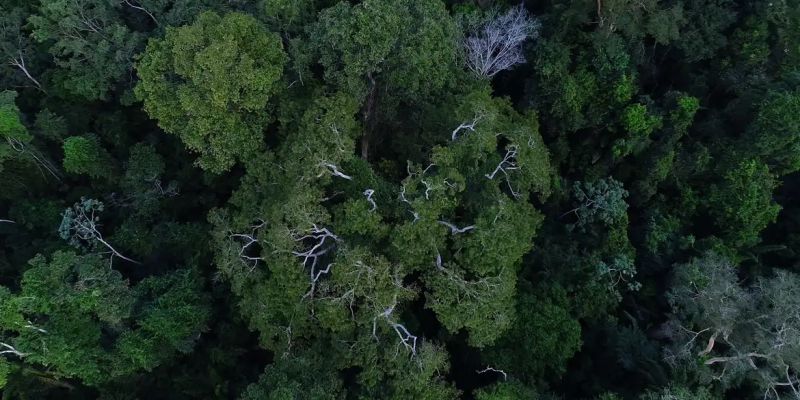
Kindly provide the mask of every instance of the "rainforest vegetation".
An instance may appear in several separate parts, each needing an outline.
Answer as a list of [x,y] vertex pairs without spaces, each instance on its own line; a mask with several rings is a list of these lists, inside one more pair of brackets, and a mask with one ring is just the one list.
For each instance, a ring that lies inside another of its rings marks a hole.
[[0,0],[0,389],[3,399],[136,399],[349,400],[364,399],[589,400],[800,399],[800,0]]

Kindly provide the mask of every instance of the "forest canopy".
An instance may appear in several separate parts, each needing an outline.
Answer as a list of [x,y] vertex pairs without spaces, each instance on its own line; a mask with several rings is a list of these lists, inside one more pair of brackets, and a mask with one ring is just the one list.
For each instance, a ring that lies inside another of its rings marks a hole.
[[0,0],[0,391],[3,399],[318,399],[635,400],[800,399],[800,0]]

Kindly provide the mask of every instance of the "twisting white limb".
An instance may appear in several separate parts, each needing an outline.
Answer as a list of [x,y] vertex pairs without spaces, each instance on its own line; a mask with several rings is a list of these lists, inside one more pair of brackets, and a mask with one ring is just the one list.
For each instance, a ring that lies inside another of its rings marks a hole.
[[16,222],[12,220],[2,219],[0,219],[0,223],[8,223],[15,224]]
[[[229,235],[231,239],[239,239],[243,240],[238,254],[241,260],[246,264],[250,266],[251,271],[257,267],[259,261],[264,261],[263,257],[256,257],[245,254],[251,245],[259,243],[257,236],[258,231],[267,224],[264,220],[259,219],[260,223],[251,227],[251,233],[247,234],[243,233],[237,233]],[[248,264],[252,263],[252,265]]]
[[471,225],[463,227],[464,228],[459,228],[455,225],[446,221],[440,220],[437,221],[437,222],[448,227],[453,235],[464,233],[472,230],[475,229],[475,225]]
[[410,205],[412,205],[410,201],[406,199],[405,193],[406,189],[405,185],[401,185],[401,190],[399,194],[399,197],[401,201],[406,203]]
[[179,190],[177,186],[174,182],[168,184],[166,190],[162,185],[162,183],[156,174],[152,177],[144,180],[152,183],[155,189],[159,195],[166,197],[174,197],[179,194]]
[[140,5],[135,5],[129,0],[123,0],[123,3],[135,9],[142,11],[148,15],[154,22],[156,25],[160,25],[158,21],[152,13],[142,6]]
[[[341,172],[336,165],[330,163],[324,162],[323,162],[319,165],[326,168],[333,176],[335,176],[348,180],[352,180],[352,177]],[[322,176],[322,174],[319,174],[318,177]]]
[[456,140],[460,131],[464,130],[468,130],[474,132],[476,124],[483,118],[483,113],[476,113],[475,116],[471,122],[464,122],[454,129],[451,134],[451,139],[452,141]]
[[366,197],[366,199],[371,205],[370,213],[376,210],[377,209],[377,205],[375,201],[372,198],[375,192],[375,190],[371,189],[366,189],[363,193]]
[[374,339],[378,342],[377,331],[377,320],[381,318],[385,319],[388,325],[395,331],[399,338],[401,344],[411,351],[413,357],[416,353],[417,336],[412,335],[404,325],[395,322],[390,318],[397,304],[396,297],[395,297],[391,305],[385,309],[373,319],[373,325],[372,334]]
[[420,181],[425,187],[426,188],[424,194],[426,200],[429,200],[429,196],[432,189],[432,188],[428,182],[424,180],[420,180]]
[[516,157],[518,154],[517,145],[510,145],[508,148],[504,157],[491,174],[487,174],[485,175],[488,179],[493,180],[497,174],[501,172],[506,178],[507,183],[512,195],[517,199],[521,194],[515,190],[511,184],[510,178],[507,172],[520,169],[520,168],[516,162]]
[[470,299],[484,302],[491,297],[491,293],[498,288],[502,284],[501,272],[496,276],[483,277],[475,281],[469,281],[456,271],[446,268],[441,268],[451,283],[453,283],[459,290],[456,294],[456,301],[460,303],[463,299],[465,300]]
[[[399,195],[399,199],[403,202],[408,204],[408,205],[413,207],[412,203],[406,198],[405,193],[406,189],[405,185],[401,185],[401,190]],[[420,218],[418,213],[412,209],[407,212],[411,213],[414,218],[413,222],[417,222]]]
[[119,257],[125,260],[137,264],[141,263],[125,256],[116,250],[113,246],[103,239],[102,235],[98,229],[95,221],[97,220],[93,209],[90,216],[86,215],[83,209],[79,207],[78,210],[83,218],[75,218],[75,224],[81,229],[75,231],[82,239],[87,241],[96,240],[105,246],[111,252],[113,261],[113,256]]
[[394,323],[390,323],[390,324],[397,334],[402,344],[408,349],[412,352],[412,356],[416,354],[416,347],[417,337],[411,334],[402,324]]
[[282,355],[282,358],[286,358],[290,355],[292,347],[292,328],[291,326],[287,326],[284,330],[285,333],[287,338],[287,344],[286,349]]
[[507,171],[520,169],[519,168],[516,163],[515,158],[517,155],[517,147],[513,145],[507,149],[506,154],[502,160],[491,174],[487,174],[485,175],[488,179],[493,180],[497,173],[500,172],[507,176]]
[[[335,243],[341,240],[327,228],[319,228],[315,223],[308,234],[293,240],[301,242],[310,239],[313,243],[308,250],[300,252],[296,251],[292,252],[295,256],[302,258],[303,266],[309,268],[310,280],[311,288],[303,297],[304,298],[311,296],[316,288],[316,284],[322,275],[330,272],[332,264],[328,264],[324,269],[318,270],[317,266],[319,259],[330,251],[335,247]],[[330,244],[330,239],[334,242]]]
[[17,58],[11,58],[9,64],[17,68],[35,85],[37,89],[43,92],[42,86],[38,80],[33,77],[26,66],[22,50],[19,50]]
[[539,22],[535,19],[530,17],[524,7],[520,5],[511,9],[504,14],[491,19],[464,41],[464,46],[466,54],[467,67],[474,73],[480,77],[490,78],[499,72],[510,68],[525,61],[522,50],[522,43],[530,37],[538,37]]
[[40,328],[34,325],[33,324],[31,321],[27,321],[27,324],[23,326],[25,328],[35,330],[41,333],[48,333],[47,330]]
[[42,157],[40,157],[37,155],[35,150],[28,150],[25,146],[25,144],[14,138],[6,137],[7,141],[11,148],[21,154],[27,154],[31,156],[34,160],[37,167],[41,172],[43,168],[45,170],[49,173],[55,178],[60,181],[61,180],[57,173],[55,167],[48,161]]
[[310,272],[311,286],[309,290],[303,297],[303,299],[312,296],[316,288],[316,285],[321,276],[330,272],[331,268],[334,264],[330,263],[323,269],[316,271],[312,268]]
[[496,369],[492,367],[488,366],[484,369],[475,371],[479,374],[483,374],[488,372],[492,372],[497,373],[502,375],[504,381],[507,380],[507,373],[504,371],[500,369]]
[[18,350],[12,346],[6,343],[2,342],[0,342],[0,349],[6,349],[4,350],[0,350],[0,355],[5,354],[13,354],[21,358],[25,357],[28,353],[23,353]]
[[441,255],[438,250],[437,248],[436,250],[436,264],[437,270],[443,271],[444,269]]

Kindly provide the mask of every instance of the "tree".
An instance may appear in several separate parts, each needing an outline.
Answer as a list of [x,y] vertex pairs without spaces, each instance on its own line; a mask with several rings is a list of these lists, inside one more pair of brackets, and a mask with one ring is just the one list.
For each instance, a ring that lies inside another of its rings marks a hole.
[[480,122],[433,151],[429,166],[408,165],[408,176],[399,183],[388,182],[350,152],[359,133],[354,117],[357,106],[348,94],[316,97],[283,143],[275,151],[248,165],[248,171],[226,210],[212,214],[218,246],[216,262],[238,296],[252,327],[259,331],[262,345],[288,358],[312,344],[326,343],[348,355],[338,369],[359,367],[359,391],[370,397],[453,398],[454,390],[440,378],[447,364],[445,351],[422,336],[412,301],[422,299],[449,332],[468,331],[470,343],[483,348],[495,342],[513,323],[516,272],[542,217],[526,199],[532,194],[548,195],[551,171],[534,116],[520,116],[506,101],[494,100],[483,91],[470,97],[459,106],[453,127],[481,115]]
[[27,81],[28,84],[32,84],[37,89],[42,90],[42,84],[36,77],[37,73],[32,64],[35,53],[31,41],[24,28],[26,13],[26,9],[19,7],[0,7],[0,51],[0,56],[3,57],[3,65],[2,70],[7,71],[10,67],[14,72],[10,72],[8,78],[18,74],[22,76],[24,80],[16,79],[10,81],[12,82]]
[[780,206],[773,201],[773,191],[778,184],[766,165],[756,160],[742,160],[724,174],[724,179],[720,184],[712,185],[709,196],[709,210],[723,234],[734,246],[746,246],[756,244],[759,240],[759,234],[768,224],[776,219]]
[[17,189],[25,188],[31,176],[34,170],[38,172],[43,176],[59,179],[60,175],[58,170],[38,148],[33,136],[23,122],[23,116],[15,102],[18,93],[14,91],[1,91],[0,96],[0,145],[0,177],[7,185],[7,191],[10,196]]
[[209,316],[196,274],[188,270],[180,270],[157,277],[146,278],[132,289],[120,273],[108,267],[106,260],[97,255],[79,256],[71,252],[56,252],[50,260],[40,255],[30,261],[30,267],[23,276],[18,294],[0,286],[0,317],[2,321],[0,335],[6,362],[21,363],[41,372],[41,376],[51,379],[77,378],[89,384],[102,383],[143,370],[149,370],[173,357],[179,351],[189,351]]
[[73,136],[65,139],[63,145],[64,156],[63,165],[65,171],[70,173],[79,174],[86,174],[93,178],[98,178],[100,177],[109,178],[114,175],[113,160],[110,154],[104,149],[95,135],[86,135],[84,136]]
[[639,398],[642,400],[712,400],[716,399],[708,389],[702,388],[695,390],[680,386],[671,386],[658,391],[648,391]]
[[564,214],[564,216],[574,212],[578,219],[576,225],[580,227],[584,227],[589,224],[600,222],[606,225],[613,225],[626,215],[626,211],[628,206],[624,199],[628,196],[628,192],[623,188],[622,183],[612,178],[598,180],[595,182],[574,182],[572,191],[578,206]]
[[511,330],[493,347],[487,350],[488,364],[502,370],[511,377],[532,383],[545,376],[559,376],[565,372],[567,361],[581,348],[581,326],[570,314],[566,293],[557,287],[542,295],[532,295],[530,290],[518,294],[517,309],[517,317]]
[[103,100],[123,82],[133,66],[133,56],[139,49],[143,41],[142,34],[129,30],[120,17],[118,9],[113,2],[101,0],[43,0],[36,14],[31,16],[29,20],[33,28],[32,36],[37,41],[46,45],[58,68],[53,78],[56,84],[68,94],[79,96],[89,100]]
[[525,62],[522,50],[522,45],[525,40],[538,37],[540,25],[539,21],[529,16],[523,5],[511,8],[503,14],[497,15],[493,13],[486,17],[486,21],[479,27],[475,28],[465,40],[463,45],[466,52],[466,59],[467,67],[480,78],[490,78],[502,71]]
[[124,260],[134,263],[139,263],[123,255],[104,239],[102,234],[99,229],[100,223],[100,219],[99,215],[104,209],[103,203],[94,199],[81,198],[80,202],[76,203],[70,208],[66,209],[62,215],[62,220],[58,230],[60,237],[76,248],[82,249],[93,250],[99,244],[108,249],[112,255],[112,260],[115,255]]
[[486,388],[482,388],[478,390],[475,396],[477,400],[511,400],[520,399],[537,400],[539,397],[536,391],[515,380],[500,382]]
[[441,2],[429,0],[417,1],[402,0],[390,3],[371,0],[354,6],[342,2],[321,12],[316,23],[309,27],[308,36],[317,42],[315,50],[325,71],[326,81],[336,85],[348,92],[362,96],[376,90],[396,92],[400,97],[413,98],[441,87],[445,84],[452,67],[455,63],[456,31],[455,25]]
[[666,352],[667,360],[673,365],[698,374],[703,382],[718,381],[726,388],[742,379],[751,380],[766,398],[780,398],[783,393],[796,393],[799,382],[797,352],[800,347],[797,333],[800,328],[800,319],[797,314],[797,295],[800,291],[800,278],[796,274],[784,271],[776,271],[774,276],[759,278],[750,288],[739,285],[734,263],[714,253],[706,255],[676,269],[675,281],[669,297],[675,316],[672,322],[672,346]]
[[286,58],[279,36],[269,32],[254,18],[245,14],[233,13],[221,16],[210,11],[200,15],[193,24],[177,28],[169,28],[163,40],[152,39],[136,67],[141,80],[135,90],[137,97],[144,102],[144,108],[165,131],[179,136],[189,149],[200,154],[198,164],[204,169],[217,173],[229,170],[237,160],[247,159],[263,147],[263,131],[269,120],[268,101],[278,90],[277,82],[281,77]]
[[295,52],[302,52],[294,58],[307,61],[298,66],[300,77],[310,75],[310,64],[316,62],[322,66],[325,83],[354,96],[361,102],[361,117],[365,130],[361,138],[361,157],[368,160],[378,124],[392,115],[405,113],[399,104],[413,104],[427,99],[459,78],[457,28],[442,2],[437,0],[403,0],[391,2],[369,0],[353,6],[343,1],[321,11],[316,22],[307,27],[304,45]]
[[746,138],[747,146],[754,145],[754,149],[758,156],[768,164],[771,171],[779,176],[794,172],[800,169],[800,159],[797,155],[800,150],[800,103],[800,91],[792,92],[774,92],[769,94],[761,105],[755,121],[749,128]]

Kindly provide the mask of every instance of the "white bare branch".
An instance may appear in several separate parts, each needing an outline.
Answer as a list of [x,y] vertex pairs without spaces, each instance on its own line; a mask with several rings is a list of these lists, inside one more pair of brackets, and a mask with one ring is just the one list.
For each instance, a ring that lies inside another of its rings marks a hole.
[[455,225],[449,222],[441,220],[438,220],[437,222],[448,227],[453,235],[464,233],[472,230],[475,229],[475,225],[471,225],[463,227],[464,228],[459,228]]
[[491,174],[485,174],[486,178],[493,180],[498,173],[502,172],[506,179],[509,189],[514,197],[517,198],[521,195],[512,187],[508,172],[511,171],[520,169],[516,161],[516,157],[518,153],[518,149],[516,145],[512,145],[507,148],[506,153],[504,157]]
[[[352,180],[352,177],[341,172],[336,165],[326,162],[321,162],[320,166],[325,168],[334,176],[335,176],[348,180]],[[319,174],[318,177],[323,175]]]
[[133,2],[129,0],[123,0],[122,3],[123,3],[131,7],[131,8],[139,10],[147,14],[154,22],[158,27],[159,23],[155,16],[149,11],[140,4],[134,0]]
[[373,337],[376,341],[378,340],[377,333],[377,322],[379,318],[385,319],[387,323],[395,332],[398,336],[401,344],[411,351],[412,358],[416,353],[417,336],[411,334],[404,325],[394,322],[391,317],[397,304],[396,297],[395,297],[391,305],[385,309],[373,319],[373,326],[372,333]]
[[27,154],[35,161],[35,165],[42,171],[42,170],[46,171],[57,180],[61,180],[56,169],[53,165],[34,149],[28,149],[25,144],[18,140],[7,136],[7,141],[11,148],[21,154]]
[[31,321],[27,321],[27,324],[23,326],[23,327],[27,329],[31,329],[37,331],[41,333],[48,333],[47,330],[46,330],[34,325]]
[[239,239],[242,241],[238,256],[245,264],[250,265],[251,271],[257,267],[259,261],[264,261],[263,257],[257,257],[246,254],[251,246],[260,242],[257,236],[258,231],[267,224],[264,220],[259,219],[260,223],[255,225],[251,226],[251,231],[249,234],[243,233],[232,233],[229,237],[232,239]]
[[490,366],[488,366],[484,369],[475,371],[479,374],[483,374],[488,372],[492,372],[503,375],[503,381],[507,380],[507,373],[504,371],[500,369],[496,369]]
[[310,280],[310,290],[302,297],[305,298],[311,296],[316,288],[316,284],[322,275],[329,273],[333,263],[328,264],[324,269],[318,269],[318,262],[320,258],[328,253],[335,248],[335,243],[341,240],[327,228],[319,228],[315,223],[308,234],[294,239],[299,242],[310,240],[312,246],[304,251],[296,251],[292,254],[303,259],[302,260],[304,267],[309,268]]
[[16,222],[12,220],[2,219],[0,219],[0,223],[8,223],[15,224]]
[[493,180],[497,173],[501,172],[507,176],[507,171],[520,169],[519,168],[516,163],[515,158],[517,154],[517,150],[516,146],[512,145],[507,150],[506,154],[502,160],[491,174],[487,174],[485,175],[488,179]]
[[370,212],[374,212],[377,208],[377,204],[376,203],[372,198],[375,192],[375,190],[371,189],[367,189],[362,193],[366,196],[366,200],[371,204],[371,207]]
[[84,240],[90,241],[95,240],[105,246],[112,253],[112,257],[116,256],[133,263],[140,264],[139,262],[125,256],[115,249],[111,244],[104,240],[100,231],[98,229],[97,220],[93,210],[91,216],[87,215],[82,207],[78,207],[76,208],[80,215],[76,218],[73,219],[76,233]]
[[22,50],[18,50],[18,56],[13,58],[9,62],[9,64],[17,68],[35,85],[38,90],[43,91],[41,83],[36,79],[33,76],[27,68]]
[[441,271],[444,270],[441,254],[439,252],[437,248],[436,250],[436,265],[437,269]]
[[537,38],[540,25],[539,21],[529,15],[522,5],[512,8],[504,14],[492,18],[464,41],[467,66],[473,73],[483,78],[490,78],[499,72],[525,62],[522,50],[522,44],[527,38]]
[[28,353],[23,353],[18,350],[12,346],[6,343],[2,342],[0,342],[0,349],[6,349],[4,350],[0,350],[0,355],[5,354],[13,354],[21,358],[25,357]]
[[464,122],[454,129],[451,134],[451,140],[456,140],[460,131],[464,130],[468,130],[474,132],[476,124],[483,118],[483,113],[478,111],[475,116],[471,122]]

